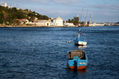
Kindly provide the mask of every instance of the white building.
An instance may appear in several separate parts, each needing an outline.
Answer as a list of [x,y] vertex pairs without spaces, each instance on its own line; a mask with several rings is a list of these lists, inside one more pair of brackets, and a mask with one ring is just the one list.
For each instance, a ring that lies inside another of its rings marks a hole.
[[106,24],[100,24],[102,23],[98,24],[100,23],[96,24],[98,23],[91,23],[93,24],[89,24],[89,26],[104,26]]
[[73,27],[76,26],[72,23],[64,23],[65,26]]
[[51,26],[51,21],[49,20],[39,20],[35,23],[36,25],[37,26]]
[[10,8],[12,7],[7,5],[9,4],[5,3],[1,3],[3,4],[0,4],[1,6]]
[[28,24],[29,22],[29,20],[27,19],[16,19],[22,24]]
[[3,3],[5,4],[2,6],[7,7],[8,6],[7,3]]
[[53,20],[53,26],[64,26],[63,23],[63,19],[61,17],[57,17],[57,18]]

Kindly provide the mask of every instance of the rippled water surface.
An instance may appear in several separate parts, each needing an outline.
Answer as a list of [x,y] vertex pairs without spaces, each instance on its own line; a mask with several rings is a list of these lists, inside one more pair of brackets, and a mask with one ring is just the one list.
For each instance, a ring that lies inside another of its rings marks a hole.
[[[89,27],[69,28],[0,28],[0,79],[119,79],[119,31],[119,27],[117,26],[113,26],[111,27]],[[71,71],[67,68],[67,57],[66,53],[68,50],[79,49],[78,47],[74,45],[74,41],[77,36],[79,29],[83,40],[87,41],[88,43],[87,48],[84,49],[88,57],[88,66],[86,71],[85,72],[81,72]],[[66,41],[71,41],[71,43],[66,43]]]

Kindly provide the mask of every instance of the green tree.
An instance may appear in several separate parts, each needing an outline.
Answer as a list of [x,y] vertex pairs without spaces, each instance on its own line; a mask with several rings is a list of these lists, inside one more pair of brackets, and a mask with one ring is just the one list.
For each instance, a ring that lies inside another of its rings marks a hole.
[[79,17],[74,17],[73,20],[73,24],[76,26],[80,25],[79,24]]
[[74,17],[73,19],[69,19],[65,22],[72,23],[76,26],[80,25],[79,24],[79,17]]
[[4,16],[2,12],[0,12],[0,24],[3,24],[4,20]]
[[23,10],[24,9],[18,9],[15,7],[11,8],[0,6],[0,24],[11,24],[9,25],[15,24],[19,24],[18,19],[29,19],[27,20],[32,21],[36,18],[41,19],[45,19],[43,20],[49,19],[49,17],[45,15],[42,15],[38,13],[33,11],[32,13],[32,11],[27,9]]

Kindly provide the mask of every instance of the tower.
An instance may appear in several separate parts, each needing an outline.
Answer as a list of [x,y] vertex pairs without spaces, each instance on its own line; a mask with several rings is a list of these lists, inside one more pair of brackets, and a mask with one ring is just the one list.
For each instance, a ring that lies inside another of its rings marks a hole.
[[90,14],[89,20],[89,24],[91,24],[91,16]]

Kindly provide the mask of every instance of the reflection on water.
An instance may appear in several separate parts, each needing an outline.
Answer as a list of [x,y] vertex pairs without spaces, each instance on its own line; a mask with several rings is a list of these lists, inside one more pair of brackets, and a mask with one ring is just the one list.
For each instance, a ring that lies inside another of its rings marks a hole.
[[87,75],[88,71],[87,69],[85,70],[80,70],[76,71],[72,70],[68,69],[70,70],[67,70],[67,74],[71,74],[69,75],[67,75],[66,78],[69,79],[88,79],[88,73]]
[[79,49],[84,49],[88,46],[78,46]]

